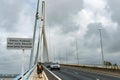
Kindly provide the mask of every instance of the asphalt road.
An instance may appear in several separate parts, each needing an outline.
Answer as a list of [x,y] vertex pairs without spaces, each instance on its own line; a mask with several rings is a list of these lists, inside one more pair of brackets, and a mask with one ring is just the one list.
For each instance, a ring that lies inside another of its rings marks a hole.
[[68,68],[64,67],[61,67],[61,70],[53,70],[51,71],[63,80],[120,80],[120,78],[112,76],[102,74],[98,74],[90,72],[82,71]]

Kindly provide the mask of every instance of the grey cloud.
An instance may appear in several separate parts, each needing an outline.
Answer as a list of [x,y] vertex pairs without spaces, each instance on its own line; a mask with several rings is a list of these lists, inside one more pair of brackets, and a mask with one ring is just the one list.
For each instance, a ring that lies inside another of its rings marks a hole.
[[[55,53],[56,58],[54,59],[61,60],[61,62],[65,62],[66,58],[66,48],[71,50],[68,50],[68,57],[69,63],[75,63],[77,59],[76,58],[76,48],[75,41],[72,40],[79,39],[78,40],[78,45],[79,51],[78,49],[80,61],[83,64],[95,64],[100,63],[101,58],[101,54],[100,54],[95,50],[98,48],[100,48],[100,43],[99,38],[100,40],[98,28],[102,28],[103,30],[102,29],[103,44],[105,56],[106,59],[116,62],[120,58],[117,56],[112,57],[117,59],[115,60],[110,57],[116,52],[117,52],[116,55],[118,55],[120,51],[120,43],[119,45],[120,40],[119,36],[120,32],[120,27],[118,27],[116,31],[111,33],[104,28],[104,26],[100,23],[92,23],[88,25],[88,29],[85,36],[84,35],[84,39],[77,38],[74,36],[71,36],[76,34],[78,30],[79,26],[76,26],[72,21],[72,16],[77,14],[82,8],[83,0],[46,0],[46,18],[47,22],[46,27],[48,26],[52,29],[55,27],[61,26],[60,31],[62,31],[60,35],[59,32],[55,31],[53,38],[51,38],[51,48],[54,44],[55,47],[49,54],[52,61],[53,60],[53,56],[51,56]],[[15,26],[19,19],[17,19],[21,16],[19,15],[22,10],[23,10],[25,5],[28,4],[24,0],[20,1],[13,0],[13,2],[7,1],[9,2],[4,2],[7,0],[1,0],[0,5],[1,10],[0,13],[0,29],[5,29],[5,33],[9,33],[17,30],[16,26]],[[22,51],[17,51],[19,52],[13,51],[14,52],[5,50],[2,44],[0,44],[1,46],[0,55],[0,60],[1,66],[0,64],[0,69],[5,69],[7,70],[0,70],[0,72],[2,71],[14,73],[12,72],[19,72],[20,74],[20,69],[21,65],[17,63],[21,63],[20,56]],[[119,23],[120,22],[119,13],[119,0],[109,0],[110,10],[111,12],[112,10],[112,19],[117,22]],[[28,67],[30,52],[26,52],[27,54],[25,55],[26,63],[26,67]],[[34,10],[35,10],[34,2],[30,2],[30,6],[33,6]],[[12,67],[12,69],[7,69],[8,66],[9,64],[9,67]],[[28,15],[33,19],[32,15],[26,14]],[[66,39],[66,37],[70,37],[70,39]],[[66,34],[70,32],[73,32],[70,34]],[[28,13],[34,13],[32,11]],[[93,59],[93,55],[95,56]],[[21,31],[19,30],[18,30],[19,32]],[[19,33],[22,34],[24,33]]]
[[111,33],[107,30],[105,30],[107,29],[103,27],[101,23],[93,23],[88,25],[88,29],[86,34],[84,38],[85,38],[84,45],[86,47],[90,49],[93,49],[100,48],[100,34],[98,30],[100,27],[102,30],[101,29],[102,35],[103,46],[104,52],[109,54],[113,53],[120,52],[120,43],[119,45],[120,40],[119,36],[120,32],[119,33],[120,28],[118,27],[117,31]]
[[112,53],[116,52],[120,52],[120,43],[119,45],[120,40],[119,36],[120,32],[120,14],[119,16],[120,12],[120,7],[119,9],[120,5],[120,0],[108,0],[109,11],[111,12],[111,17],[114,22],[117,22],[118,26],[116,32],[109,34],[110,36],[110,40],[109,38],[107,44],[108,42],[108,48],[107,49],[109,53],[112,52]]
[[[118,41],[117,42],[115,41],[111,44],[112,43],[108,43],[112,45],[107,49],[108,51],[113,53],[116,52],[120,52],[120,45]],[[120,42],[120,39],[119,40]]]
[[[7,50],[6,48],[6,44],[2,44],[6,41],[6,37],[8,34],[16,36],[13,34],[17,33],[16,34],[22,34],[20,35],[25,34],[20,32],[21,33],[19,33],[20,29],[19,31],[20,28],[17,27],[19,27],[18,22],[19,24],[20,16],[22,11],[25,10],[25,9],[29,11],[30,10],[26,9],[26,4],[27,6],[26,1],[27,0],[11,0],[5,1],[7,0],[1,0],[0,3],[0,29],[1,35],[0,33],[1,39],[3,39],[0,44],[0,56],[1,54],[0,59],[0,72],[3,73],[20,73],[21,69],[21,52],[23,51]],[[26,62],[25,68],[28,69],[29,58],[29,54],[25,54],[25,58]],[[26,14],[25,12],[25,14],[30,16],[30,14]],[[32,13],[31,11],[30,13]],[[8,37],[10,37],[9,35]]]
[[[84,38],[85,38],[84,46],[95,49],[95,48],[99,48],[100,46],[100,34],[98,29],[103,29],[101,31],[103,40],[103,44],[105,44],[104,41],[105,43],[107,38],[108,40],[109,36],[107,32],[104,27],[103,27],[101,23],[92,23],[88,25],[88,29],[86,34]],[[104,47],[105,47],[105,46],[104,45]]]
[[66,33],[71,31],[79,29],[78,28],[78,26],[75,26],[72,22],[72,18],[73,20],[72,16],[78,14],[76,13],[82,9],[82,7],[83,1],[81,0],[74,0],[76,1],[70,0],[61,0],[59,1],[54,0],[50,1],[45,1],[47,2],[46,5],[46,13],[47,17],[46,15],[47,19],[48,25],[52,26],[51,27],[55,25],[60,25],[63,27],[61,28],[63,31],[63,33]]
[[79,30],[79,26],[77,26],[72,22],[68,20],[69,21],[64,22],[63,26],[61,27],[62,33],[63,34],[71,32],[78,31]]
[[[82,59],[81,63],[84,63],[89,64],[93,63],[97,64],[98,62],[100,63],[101,58],[101,54],[97,54],[100,53],[96,51],[99,47],[100,49],[100,38],[98,28],[102,28],[103,45],[104,49],[104,53],[106,53],[106,57],[107,56],[111,57],[112,50],[114,52],[119,52],[119,40],[120,40],[118,36],[120,33],[118,32],[119,30],[118,28],[117,32],[110,33],[102,24],[103,23],[92,23],[88,25],[88,29],[86,34],[84,38],[82,40],[78,38],[78,44],[80,56]],[[56,32],[54,37],[57,38],[65,35],[66,33],[71,32],[78,30],[78,26],[74,26],[76,25],[72,23],[72,15],[76,15],[77,12],[81,10],[82,6],[83,2],[81,0],[73,1],[74,0],[67,1],[69,0],[64,1],[62,0],[58,1],[54,0],[52,1],[48,0],[46,3],[46,15],[47,25],[51,27],[49,28],[55,28],[52,26],[57,26],[55,27],[61,26],[61,28],[60,28],[63,32],[61,34],[57,35],[59,32]],[[52,42],[52,46],[54,44],[56,47],[56,53],[60,53],[57,46],[64,48],[62,49],[62,53],[59,58],[65,60],[65,51],[66,47],[72,50],[70,51],[69,56],[71,60],[72,57],[73,63],[76,59],[75,44],[72,43],[75,43],[69,40],[64,42],[60,42],[63,40],[68,36],[68,37],[72,35],[67,34],[67,36],[66,37],[62,37],[62,39],[55,41],[57,40],[53,40]],[[51,53],[49,54],[54,54],[54,51]],[[93,55],[95,55],[95,57],[93,60]],[[55,42],[58,42],[56,45]],[[76,39],[75,37],[72,38]],[[58,56],[58,54],[55,55]],[[63,44],[64,46],[61,45]],[[91,59],[92,57],[92,61]],[[75,5],[72,5],[73,4]],[[114,14],[114,11],[113,12]],[[112,16],[113,18],[113,15]],[[55,37],[56,36],[58,37]],[[69,44],[71,45],[68,45]]]
[[120,52],[120,36],[119,38],[120,34],[120,27],[118,27],[117,31],[112,34],[108,34],[110,35],[110,40],[109,38],[107,42],[108,44],[108,49],[107,47],[108,52],[112,52],[112,53],[116,52]]
[[[1,56],[0,57],[0,72],[2,72],[4,74],[9,73],[14,74],[22,72],[21,71],[22,56],[22,54],[21,52],[23,51],[19,50],[21,51],[17,50],[7,50],[5,51],[4,49],[3,53],[0,53],[0,55],[3,55]],[[28,66],[29,61],[29,57],[28,53],[29,55],[28,51],[25,51],[25,70],[27,70],[29,65]]]
[[117,23],[120,24],[120,15],[119,17],[120,11],[120,0],[108,0],[109,9],[112,14],[112,18],[115,22],[119,22]]
[[14,31],[16,26],[15,26],[17,22],[19,17],[19,13],[20,13],[24,4],[24,1],[23,0],[17,1],[19,0],[15,1],[17,0],[12,1],[10,0],[11,1],[1,0],[0,5],[0,9],[1,7],[0,12],[0,27],[4,29],[9,32],[10,31]]

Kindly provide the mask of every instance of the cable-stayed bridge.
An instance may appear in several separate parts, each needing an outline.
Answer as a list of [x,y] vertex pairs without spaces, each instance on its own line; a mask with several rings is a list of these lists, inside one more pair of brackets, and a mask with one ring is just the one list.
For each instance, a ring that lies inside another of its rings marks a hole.
[[[7,76],[3,75],[2,77],[7,77],[5,78],[9,77],[8,78],[10,77],[15,79],[13,80],[120,80],[119,74],[120,72],[120,67],[118,66],[101,66],[85,65],[81,65],[80,66],[79,61],[77,65],[75,64],[59,64],[61,65],[61,69],[59,71],[55,70],[51,71],[50,69],[45,66],[45,62],[46,63],[50,62],[49,57],[48,45],[47,44],[45,28],[45,1],[42,1],[42,6],[41,17],[39,14],[39,0],[38,0],[36,13],[35,18],[35,22],[33,36],[33,46],[31,52],[29,67],[29,70],[25,72],[23,73],[25,74],[13,75],[5,75]],[[39,78],[37,74],[36,69],[37,62],[42,62],[44,67],[44,72],[43,70],[42,78]],[[36,34],[37,27],[36,29],[36,27],[38,23],[39,21],[41,25],[40,24],[39,34]],[[38,36],[37,49],[35,49],[35,40],[36,40],[35,36]],[[35,61],[33,55],[34,51],[36,52],[35,59]],[[0,79],[3,80],[8,80],[6,79]]]

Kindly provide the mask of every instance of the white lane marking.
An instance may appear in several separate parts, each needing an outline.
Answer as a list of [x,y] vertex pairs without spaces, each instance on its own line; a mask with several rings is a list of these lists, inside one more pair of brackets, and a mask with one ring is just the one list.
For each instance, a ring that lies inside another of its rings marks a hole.
[[56,75],[45,67],[43,67],[47,70],[54,76],[59,80],[63,80],[61,79]]
[[45,78],[45,80],[48,80],[48,78],[43,70],[43,74]]
[[99,80],[101,79],[97,79],[95,80]]

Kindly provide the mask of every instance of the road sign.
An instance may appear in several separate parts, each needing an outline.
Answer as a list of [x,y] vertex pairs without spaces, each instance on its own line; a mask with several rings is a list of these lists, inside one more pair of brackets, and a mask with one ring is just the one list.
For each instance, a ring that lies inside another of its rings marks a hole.
[[7,38],[7,49],[31,49],[32,47],[32,38]]
[[24,80],[24,65],[25,61],[24,58],[25,60],[24,55],[24,49],[32,49],[32,45],[34,45],[32,43],[33,39],[31,38],[7,38],[7,49],[22,49],[23,50],[22,61],[21,70],[22,80]]

